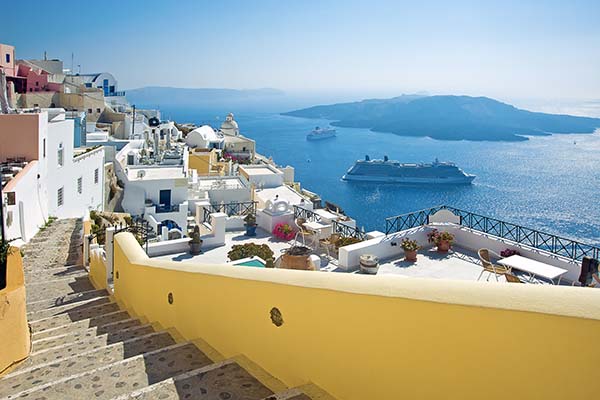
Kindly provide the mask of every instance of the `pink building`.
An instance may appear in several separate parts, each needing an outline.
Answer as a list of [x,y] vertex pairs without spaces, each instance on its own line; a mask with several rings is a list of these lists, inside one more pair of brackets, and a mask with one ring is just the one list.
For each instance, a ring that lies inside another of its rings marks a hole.
[[40,92],[41,91],[58,92],[62,91],[62,85],[58,83],[48,82],[49,73],[46,71],[33,65],[29,64],[25,61],[24,62],[20,61],[17,66],[17,78],[21,81],[16,84],[16,91],[20,93]]
[[4,72],[7,77],[12,77],[16,76],[15,59],[15,51],[14,46],[12,46],[0,43],[0,69]]

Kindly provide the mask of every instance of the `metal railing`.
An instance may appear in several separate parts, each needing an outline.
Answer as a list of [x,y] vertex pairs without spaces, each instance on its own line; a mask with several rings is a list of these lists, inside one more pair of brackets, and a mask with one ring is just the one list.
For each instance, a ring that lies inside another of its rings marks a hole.
[[574,260],[579,261],[586,256],[598,259],[600,255],[600,247],[580,242],[519,225],[448,206],[442,205],[392,217],[386,219],[386,234],[413,228],[428,224],[430,216],[441,210],[448,210],[459,218],[459,224],[465,227],[531,247]]
[[333,233],[337,233],[342,237],[352,237],[357,238],[364,241],[366,237],[366,233],[356,227],[353,227],[338,221],[332,221],[332,229]]
[[227,214],[229,216],[243,216],[256,213],[257,203],[256,201],[250,201],[248,202],[237,202],[222,204],[211,204],[204,207],[204,222],[210,223],[210,214],[220,212]]
[[294,219],[301,218],[305,219],[308,222],[318,222],[321,220],[321,216],[315,213],[314,211],[300,206],[295,205],[293,206],[294,212]]
[[179,204],[176,204],[172,205],[168,205],[170,206],[162,205],[156,205],[155,208],[156,213],[164,213],[179,212],[180,210],[180,206]]

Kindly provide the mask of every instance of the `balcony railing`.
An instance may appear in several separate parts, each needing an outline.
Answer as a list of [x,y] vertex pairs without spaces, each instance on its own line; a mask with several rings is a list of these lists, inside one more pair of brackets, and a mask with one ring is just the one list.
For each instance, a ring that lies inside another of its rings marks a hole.
[[357,238],[364,241],[366,237],[366,233],[356,227],[350,226],[341,222],[337,221],[333,221],[332,224],[333,232],[338,234],[342,237],[353,237]]
[[156,213],[164,213],[179,212],[180,208],[180,204],[177,204],[173,205],[156,205],[155,207]]
[[116,91],[114,92],[107,92],[105,95],[105,97],[120,96],[125,96],[126,91]]
[[579,261],[586,256],[599,259],[600,253],[600,247],[580,242],[500,220],[484,216],[452,207],[443,205],[396,216],[386,219],[386,234],[413,228],[428,224],[431,216],[441,210],[448,210],[459,218],[459,224],[465,227],[531,247],[574,260]]
[[210,223],[210,214],[220,212],[227,214],[229,216],[243,216],[256,213],[257,201],[251,201],[249,202],[236,202],[224,204],[211,204],[204,207],[204,222]]
[[304,219],[308,222],[318,222],[321,220],[321,216],[317,214],[313,211],[300,206],[295,205],[293,206],[294,212],[294,217],[295,219],[299,218],[303,218]]

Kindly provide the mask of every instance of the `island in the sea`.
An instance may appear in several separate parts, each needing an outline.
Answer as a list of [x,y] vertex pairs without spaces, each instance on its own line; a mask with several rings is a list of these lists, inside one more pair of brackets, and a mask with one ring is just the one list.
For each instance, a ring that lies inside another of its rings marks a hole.
[[317,106],[283,113],[283,115],[307,118],[333,120],[332,125],[342,127],[366,128],[379,132],[387,132],[405,136],[427,136],[439,140],[508,141],[518,141],[527,140],[526,136],[545,135],[556,133],[593,133],[600,125],[600,119],[567,115],[549,114],[524,110],[486,97],[479,97],[444,95],[429,96],[413,95],[403,95],[389,99],[372,99],[356,102]]

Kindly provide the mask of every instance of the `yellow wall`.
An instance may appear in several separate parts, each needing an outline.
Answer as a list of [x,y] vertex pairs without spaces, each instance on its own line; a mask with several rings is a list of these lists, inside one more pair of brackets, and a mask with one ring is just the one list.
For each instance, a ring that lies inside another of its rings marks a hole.
[[207,175],[222,175],[228,170],[228,163],[218,161],[218,154],[216,150],[206,151],[199,151],[191,150],[189,154],[189,169],[195,169],[200,176]]
[[[226,357],[243,354],[289,386],[313,382],[339,399],[587,399],[598,394],[592,373],[600,367],[600,347],[596,346],[600,331],[600,291],[582,288],[498,284],[325,273],[200,265],[148,259],[131,234],[123,233],[115,237],[115,294],[120,304],[133,314],[176,330],[189,340],[200,338]],[[276,306],[282,313],[284,324],[278,328],[270,321],[270,309]],[[173,293],[173,305],[168,304],[168,293]]]
[[106,266],[105,262],[102,258],[100,251],[90,251],[90,259],[89,274],[89,278],[91,282],[96,289],[107,289],[107,279]]
[[7,287],[0,291],[0,375],[9,372],[14,362],[19,361],[27,357],[30,351],[30,340],[26,312],[26,296],[25,292],[22,259],[18,248],[13,248],[12,254],[8,256],[7,275]]

